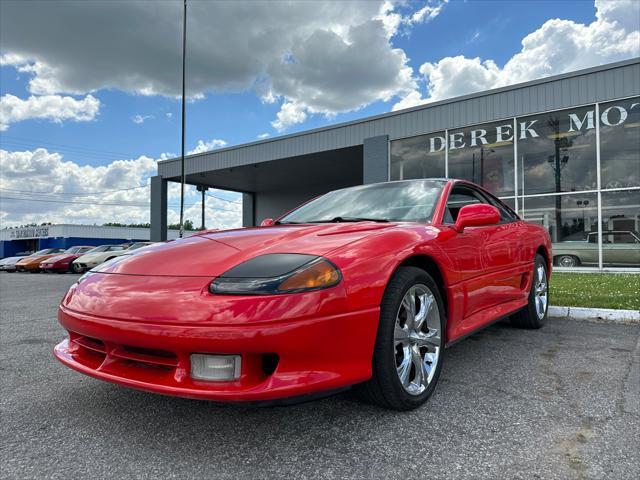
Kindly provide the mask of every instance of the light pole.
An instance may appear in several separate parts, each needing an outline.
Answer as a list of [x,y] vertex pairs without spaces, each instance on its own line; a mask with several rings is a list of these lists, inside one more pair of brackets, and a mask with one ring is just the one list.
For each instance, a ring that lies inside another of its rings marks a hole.
[[487,155],[496,151],[490,148],[488,150],[481,146],[480,153],[480,181],[476,182],[475,173],[475,151],[472,155],[472,182],[478,183],[483,187],[484,165],[484,160]]
[[200,191],[202,196],[201,207],[201,230],[205,230],[205,193],[208,189],[208,187],[203,185],[198,185],[197,187],[197,191]]
[[186,110],[185,97],[186,60],[186,39],[187,17],[187,0],[183,0],[183,28],[182,63],[182,86],[181,137],[181,186],[180,209],[179,238],[182,238],[184,231],[184,201],[185,179],[185,114]]
[[579,207],[581,207],[582,213],[583,226],[583,230],[586,232],[587,230],[585,224],[585,209],[589,204],[589,200],[578,200],[576,202]]

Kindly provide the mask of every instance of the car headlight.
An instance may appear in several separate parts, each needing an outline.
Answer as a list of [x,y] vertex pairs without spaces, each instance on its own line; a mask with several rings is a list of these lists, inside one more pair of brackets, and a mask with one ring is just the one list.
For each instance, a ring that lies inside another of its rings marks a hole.
[[293,293],[323,289],[337,285],[343,279],[340,270],[328,260],[319,256],[299,254],[266,254],[246,261],[229,270],[211,282],[209,288],[210,292],[215,294],[238,295],[267,295]]

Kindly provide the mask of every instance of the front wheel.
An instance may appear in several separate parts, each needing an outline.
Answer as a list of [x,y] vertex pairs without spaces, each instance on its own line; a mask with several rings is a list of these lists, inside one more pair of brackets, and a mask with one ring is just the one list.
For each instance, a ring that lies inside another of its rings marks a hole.
[[368,401],[384,407],[401,411],[414,409],[425,403],[435,389],[442,368],[444,345],[445,310],[437,285],[430,275],[416,267],[401,267],[393,276],[386,289],[381,305],[381,312],[372,365],[372,378],[367,382],[358,386],[361,396]]
[[78,265],[79,264],[72,263],[71,265],[71,269],[73,273],[79,274],[83,272],[83,268]]
[[580,261],[576,256],[570,255],[561,255],[556,258],[556,264],[561,267],[570,268],[576,267],[580,265]]
[[548,283],[547,264],[545,260],[541,255],[537,254],[534,263],[533,278],[528,300],[527,306],[512,316],[511,321],[513,325],[522,328],[537,329],[542,327],[546,321],[548,309]]

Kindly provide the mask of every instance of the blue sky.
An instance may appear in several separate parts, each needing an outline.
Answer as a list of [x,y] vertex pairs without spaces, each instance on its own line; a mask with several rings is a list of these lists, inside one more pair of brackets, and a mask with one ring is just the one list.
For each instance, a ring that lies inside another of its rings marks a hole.
[[[598,5],[591,1],[469,1],[405,2],[386,9],[372,2],[360,2],[340,13],[338,21],[330,11],[313,12],[314,1],[295,5],[296,12],[289,5],[273,22],[273,44],[284,42],[278,30],[291,31],[286,15],[314,15],[316,24],[298,32],[295,39],[273,49],[277,55],[291,55],[290,65],[267,63],[233,77],[244,68],[242,54],[227,58],[235,47],[216,50],[220,40],[212,44],[210,61],[198,12],[190,10],[194,33],[189,38],[189,75],[199,79],[192,92],[200,95],[187,104],[187,150],[192,150],[199,141],[231,145],[253,141],[265,133],[270,137],[355,119],[433,100],[639,55],[633,23],[637,10],[632,1],[618,3],[616,7]],[[115,161],[180,153],[180,102],[176,97],[179,74],[179,8],[165,13],[173,34],[151,32],[147,40],[144,30],[128,40],[127,50],[141,50],[135,59],[102,43],[72,57],[63,55],[73,39],[45,37],[49,14],[44,5],[35,3],[30,12],[3,3],[3,32],[0,44],[4,60],[0,72],[2,102],[19,102],[19,107],[5,107],[1,143],[4,170],[14,168],[18,152],[32,152],[39,148],[59,155],[58,162],[73,162],[75,168],[108,166]],[[366,64],[343,78],[332,78],[333,65],[351,62],[339,41],[337,53],[330,52],[330,42],[318,65],[309,65],[318,55],[311,40],[318,31],[336,31],[346,44],[356,43],[353,26],[367,23],[367,44],[373,42],[382,50],[371,55],[382,60],[363,78],[372,79],[368,96],[359,93],[357,76]],[[61,118],[47,109],[39,114],[16,114],[30,96],[81,99],[90,95],[99,106],[90,113],[77,112]],[[15,199],[0,206],[0,216],[6,224],[62,218],[69,210],[31,209]],[[619,47],[616,52],[581,50],[580,37],[598,37],[604,30],[623,35],[614,40]],[[244,13],[231,10],[228,4],[209,3],[194,6],[227,17],[223,23],[232,25]],[[221,38],[237,44],[252,38],[242,33],[254,25],[246,22]],[[117,38],[117,31],[110,32],[108,13],[84,9],[88,24],[101,14],[105,33]],[[384,21],[393,24],[379,43],[382,28],[369,21],[380,16],[371,7],[384,12]],[[285,116],[284,126],[273,127],[288,102],[301,117]],[[43,21],[41,41],[20,32]],[[99,191],[136,186],[129,181],[94,186]],[[134,180],[144,184],[153,173],[147,161]],[[139,15],[144,29],[147,3],[142,2],[130,16]],[[77,191],[63,181],[54,195]],[[13,176],[2,175],[2,186],[11,190]],[[537,32],[539,36],[523,48],[522,39]],[[147,210],[141,207],[140,214],[131,216],[132,221],[144,219]],[[49,191],[40,180],[35,180],[37,191]],[[120,220],[129,218],[119,210],[111,216]],[[111,215],[93,213],[97,223]],[[154,57],[156,63],[148,68],[143,59]],[[110,61],[104,74],[92,75]],[[144,196],[120,200],[145,202]],[[425,7],[430,10],[420,18],[415,15]],[[87,212],[82,221],[91,221],[92,212]],[[65,28],[63,18],[55,28]],[[238,196],[222,194],[234,201]],[[599,6],[602,18],[595,18]],[[91,193],[90,184],[81,187]],[[566,37],[566,46],[557,40]],[[549,37],[554,44],[544,44]],[[560,54],[553,49],[568,50]]]

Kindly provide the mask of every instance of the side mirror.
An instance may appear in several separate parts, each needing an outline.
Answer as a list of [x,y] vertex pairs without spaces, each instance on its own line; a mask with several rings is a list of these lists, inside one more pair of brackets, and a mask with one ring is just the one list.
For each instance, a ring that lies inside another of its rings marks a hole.
[[260,226],[264,227],[273,226],[274,224],[274,220],[271,218],[267,218],[263,220],[262,221],[260,225]]
[[484,226],[496,224],[500,221],[500,214],[497,208],[493,206],[485,204],[474,204],[464,206],[460,209],[455,224],[456,231],[462,232],[466,227],[479,226]]

